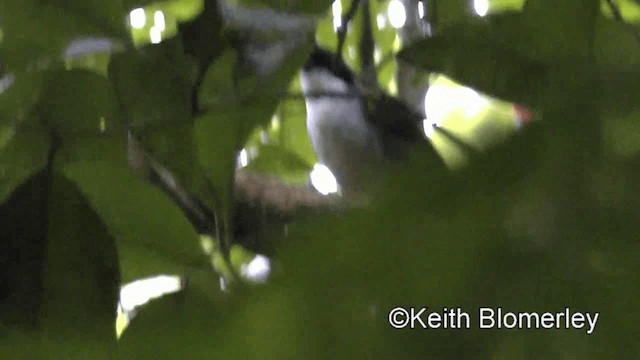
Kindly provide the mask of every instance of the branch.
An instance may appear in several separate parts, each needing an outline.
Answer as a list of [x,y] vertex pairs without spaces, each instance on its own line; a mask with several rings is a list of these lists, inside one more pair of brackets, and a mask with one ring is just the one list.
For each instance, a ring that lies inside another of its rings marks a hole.
[[370,5],[369,0],[363,0],[362,19],[362,25],[360,42],[359,47],[360,55],[361,75],[360,73],[361,80],[366,87],[370,89],[377,89],[379,85],[377,79],[377,75],[374,57],[375,47],[375,43],[372,26],[371,19]]
[[[134,137],[130,135],[128,149],[129,164],[133,172],[149,181],[173,200],[198,233],[213,236],[219,240],[223,237],[235,238],[236,242],[252,251],[267,254],[271,253],[274,245],[266,238],[272,230],[265,230],[264,223],[268,221],[272,229],[282,229],[301,212],[307,210],[332,211],[342,206],[338,196],[323,196],[311,188],[286,184],[275,178],[242,170],[236,172],[234,183],[235,195],[235,211],[232,215],[234,224],[230,224],[217,214],[185,189],[171,172],[149,156]],[[223,234],[218,233],[222,225]]]
[[310,188],[302,186],[286,184],[276,178],[247,171],[241,170],[236,172],[235,180],[236,190],[236,197],[239,202],[254,205],[259,205],[271,212],[286,218],[292,217],[300,210],[306,208],[329,208],[337,206],[340,199],[336,196],[325,196]]
[[636,28],[630,24],[627,23],[624,19],[618,7],[613,0],[606,0],[606,2],[611,11],[613,16],[615,20],[628,26],[632,32],[638,43],[640,44],[640,34]]
[[[414,66],[405,62],[398,61],[396,71],[396,81],[398,89],[398,97],[404,100],[415,111],[425,116],[424,103],[425,96],[429,87],[429,84],[416,84],[415,81],[418,71]],[[407,46],[420,39],[424,38],[426,34],[425,28],[425,24],[419,16],[417,11],[412,11],[407,14],[407,20],[404,26],[398,30],[398,34],[402,42],[403,46]],[[420,0],[401,0],[406,9],[417,9],[420,3]]]
[[606,0],[607,3],[609,7],[612,12],[614,19],[621,22],[624,22],[623,18],[620,11],[617,6],[613,1],[614,0]]
[[353,0],[350,7],[348,11],[342,18],[342,23],[340,27],[337,32],[338,42],[336,52],[340,58],[341,57],[345,42],[349,24],[353,19],[354,17],[360,2],[360,0]]
[[334,98],[338,99],[342,98],[346,99],[357,98],[360,96],[355,93],[350,93],[328,92],[313,92],[311,93],[288,93],[284,95],[283,99],[291,101],[303,101],[308,98],[316,99],[319,98]]

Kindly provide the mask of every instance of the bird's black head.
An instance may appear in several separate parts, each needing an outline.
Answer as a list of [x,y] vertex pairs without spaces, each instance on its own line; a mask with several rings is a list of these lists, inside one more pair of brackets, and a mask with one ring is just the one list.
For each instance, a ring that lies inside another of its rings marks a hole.
[[340,56],[336,54],[316,46],[305,64],[303,69],[306,71],[310,71],[314,69],[324,69],[329,71],[337,77],[349,84],[354,84],[354,76],[352,72]]

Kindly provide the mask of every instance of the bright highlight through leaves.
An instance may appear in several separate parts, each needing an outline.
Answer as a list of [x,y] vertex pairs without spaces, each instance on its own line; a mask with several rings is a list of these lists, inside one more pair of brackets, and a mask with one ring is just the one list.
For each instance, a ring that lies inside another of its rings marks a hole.
[[388,15],[390,24],[395,28],[399,28],[403,27],[406,21],[406,11],[404,5],[398,0],[391,0],[388,7]]
[[315,164],[313,169],[310,175],[312,184],[316,190],[318,190],[321,194],[326,195],[332,193],[336,193],[338,190],[338,185],[335,177],[329,169],[329,168],[322,164]]

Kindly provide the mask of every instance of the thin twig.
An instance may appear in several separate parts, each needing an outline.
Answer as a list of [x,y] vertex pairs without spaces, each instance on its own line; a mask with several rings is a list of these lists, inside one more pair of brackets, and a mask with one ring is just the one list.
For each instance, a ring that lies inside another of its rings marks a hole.
[[606,0],[607,3],[609,7],[612,12],[613,16],[615,20],[623,22],[624,21],[620,11],[617,6],[613,1],[614,0]]
[[375,48],[375,43],[371,21],[370,5],[369,0],[363,0],[362,9],[361,35],[359,47],[360,57],[360,78],[366,88],[378,88],[379,86],[377,79],[374,56]]
[[348,99],[361,97],[355,93],[348,93],[326,92],[314,92],[312,93],[288,93],[281,97],[283,100],[292,101],[304,100],[308,98],[316,99],[317,98],[341,98]]
[[337,31],[337,35],[338,41],[336,53],[339,54],[336,56],[342,57],[342,53],[346,39],[349,24],[353,19],[359,6],[360,0],[353,0],[349,9],[347,13],[342,17],[341,26]]
[[628,26],[632,32],[638,43],[640,44],[640,34],[636,28],[632,25],[626,22],[622,16],[621,12],[616,4],[613,0],[606,0],[606,2],[610,9],[615,20]]

